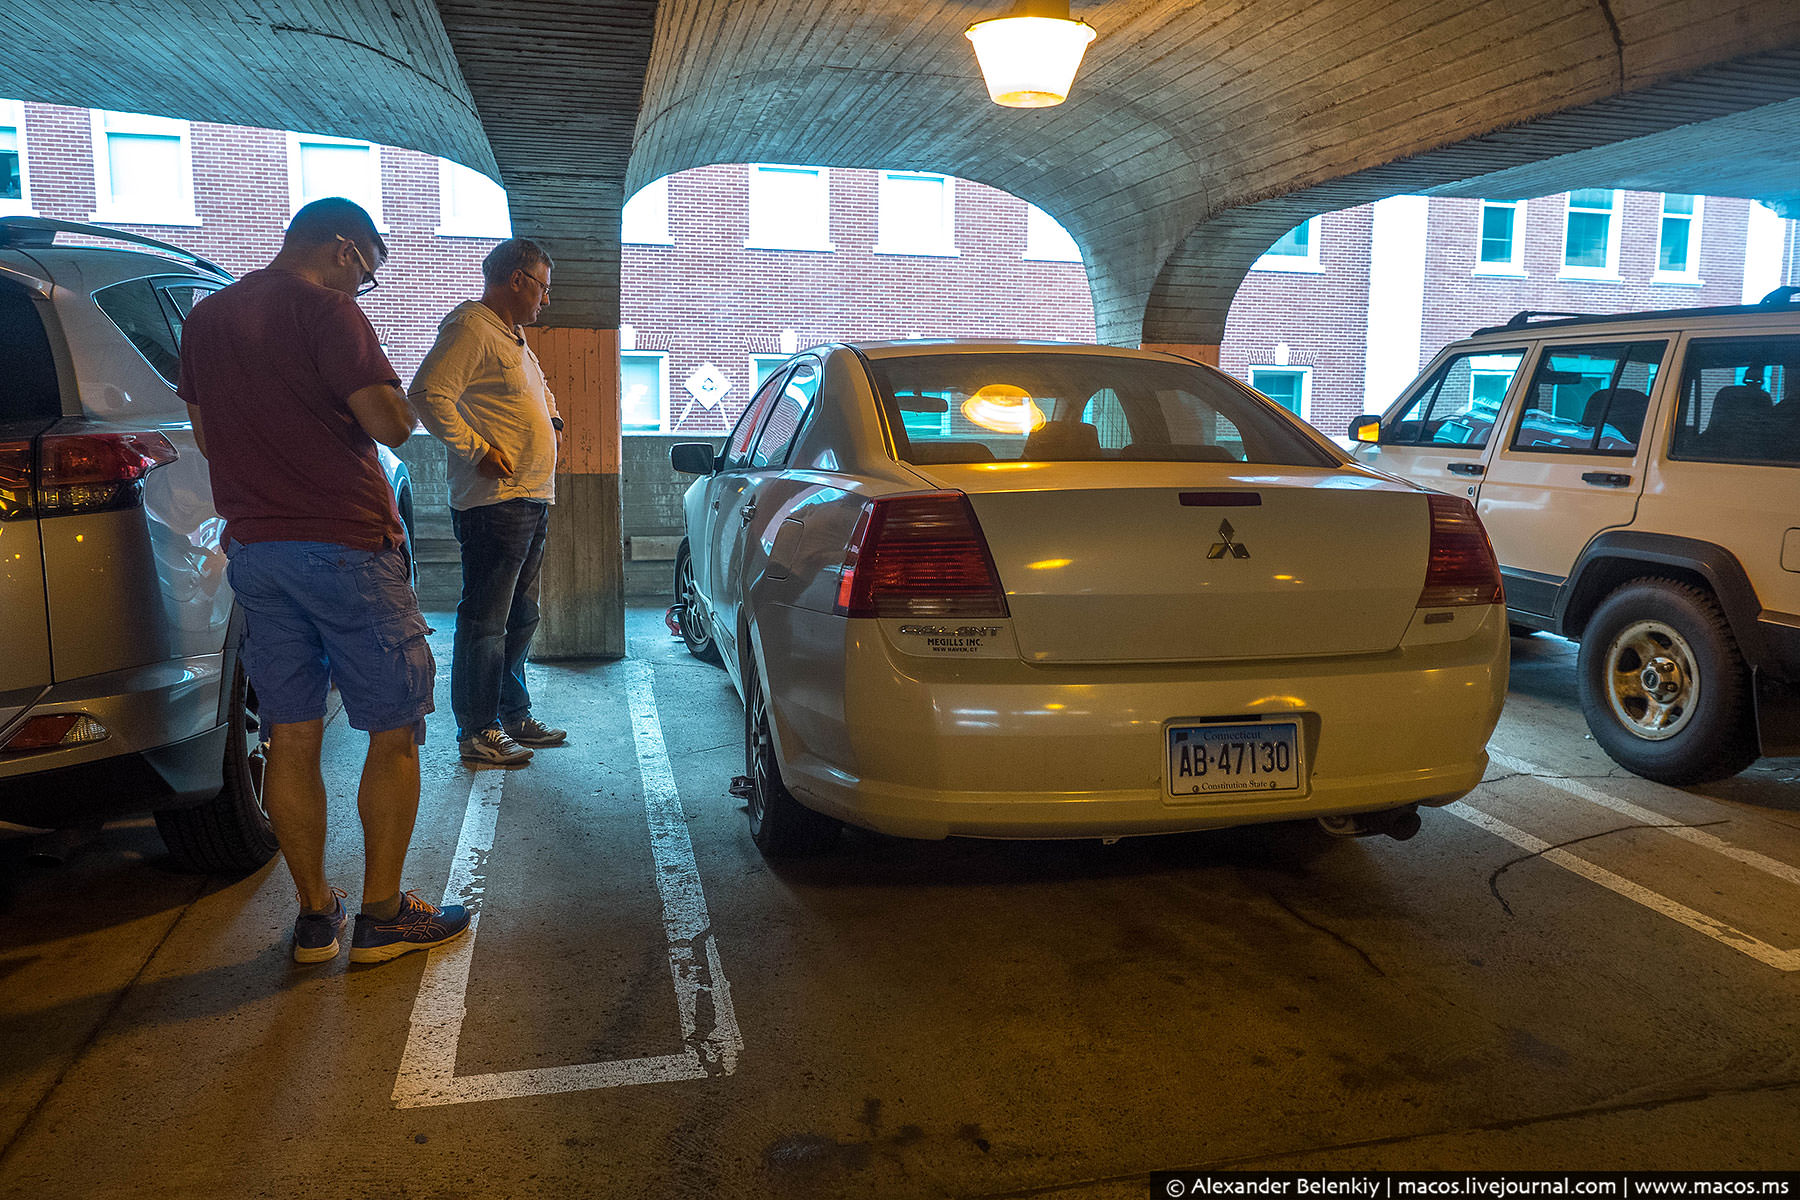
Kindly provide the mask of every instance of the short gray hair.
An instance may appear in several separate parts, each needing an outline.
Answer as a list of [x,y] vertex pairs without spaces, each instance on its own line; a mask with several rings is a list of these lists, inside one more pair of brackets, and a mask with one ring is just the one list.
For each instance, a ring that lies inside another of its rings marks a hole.
[[489,286],[497,287],[505,285],[515,271],[526,270],[528,274],[531,268],[541,262],[547,269],[554,267],[553,261],[541,245],[528,238],[511,238],[499,243],[482,261],[482,276]]

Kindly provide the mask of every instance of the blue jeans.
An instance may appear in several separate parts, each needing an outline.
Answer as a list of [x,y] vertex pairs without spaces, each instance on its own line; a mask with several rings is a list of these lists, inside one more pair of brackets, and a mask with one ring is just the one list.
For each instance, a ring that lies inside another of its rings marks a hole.
[[531,702],[523,671],[532,638],[539,622],[539,577],[548,522],[547,502],[519,499],[452,512],[452,526],[461,548],[463,580],[462,596],[457,608],[452,660],[451,703],[459,740],[497,724],[518,722],[530,714]]

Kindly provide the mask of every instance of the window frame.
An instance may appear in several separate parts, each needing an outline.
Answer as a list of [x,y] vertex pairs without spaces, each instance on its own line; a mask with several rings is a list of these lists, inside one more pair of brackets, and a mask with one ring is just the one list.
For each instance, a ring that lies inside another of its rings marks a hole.
[[[1323,272],[1320,254],[1322,241],[1322,214],[1317,214],[1297,224],[1286,231],[1249,268],[1254,271],[1319,274]],[[1307,228],[1307,255],[1274,254],[1272,248],[1295,230],[1303,227]]]
[[[670,223],[670,175],[663,175],[645,185],[627,199],[621,210],[621,243],[627,245],[675,245]],[[652,205],[650,218],[644,217],[646,203]],[[633,229],[634,221],[638,226],[647,228]]]
[[[830,237],[831,205],[829,168],[801,164],[748,163],[748,186],[746,210],[747,232],[744,248],[775,251],[835,252],[836,248]],[[772,230],[759,224],[759,218],[765,222],[770,218],[759,210],[757,180],[764,175],[775,172],[812,174],[816,179],[819,192],[820,227],[812,232],[818,236],[811,239],[776,237],[766,237]]]
[[[192,157],[192,124],[186,120],[112,110],[89,109],[95,191],[95,209],[89,220],[111,224],[192,227],[201,226],[195,203]],[[141,209],[120,201],[112,189],[112,156],[110,135],[172,138],[176,141],[175,157],[178,191],[173,207],[165,211]],[[109,127],[110,118],[120,118],[120,128]]]
[[0,197],[0,215],[35,215],[31,202],[31,187],[27,132],[23,101],[10,99],[0,99],[0,128],[11,128],[14,132],[17,143],[16,149],[19,165],[21,196],[17,199]]
[[[1249,385],[1261,394],[1267,395],[1256,383],[1257,372],[1297,376],[1299,380],[1298,398],[1301,408],[1294,414],[1305,420],[1310,421],[1312,384],[1312,369],[1311,365],[1287,364],[1253,364],[1246,367]],[[1270,401],[1285,409],[1286,405],[1269,395]]]
[[[749,365],[750,392],[753,396],[761,388],[769,376],[777,372],[795,356],[791,354],[751,354],[746,358]],[[762,366],[766,363],[769,368],[768,374],[762,374]]]
[[[1669,193],[1661,193],[1659,199],[1659,210],[1652,282],[1657,284],[1687,286],[1704,286],[1700,276],[1700,256],[1704,203],[1704,196],[1692,194],[1693,210],[1686,214],[1671,214],[1668,210]],[[1664,241],[1668,223],[1672,220],[1686,221],[1688,226],[1687,267],[1680,271],[1666,271],[1662,265]]]
[[[1508,201],[1484,200],[1479,205],[1475,235],[1475,264],[1471,274],[1481,276],[1525,277],[1524,262],[1526,200]],[[1510,242],[1510,257],[1505,262],[1484,260],[1482,254],[1486,217],[1489,209],[1509,209],[1514,213]]]
[[[512,236],[510,209],[504,188],[479,171],[448,159],[438,158],[438,198],[439,222],[433,231],[438,237],[471,238],[486,240],[506,240]],[[451,207],[450,198],[459,192],[456,182],[464,174],[499,190],[502,203],[502,219],[499,227],[484,225],[480,214],[473,214]]]
[[1624,192],[1619,189],[1577,189],[1587,191],[1607,191],[1612,198],[1611,208],[1607,212],[1606,263],[1601,267],[1587,267],[1569,264],[1569,229],[1572,216],[1577,212],[1596,213],[1601,210],[1589,207],[1578,208],[1574,203],[1575,190],[1564,195],[1564,231],[1559,278],[1565,279],[1610,282],[1620,282],[1619,264],[1624,212]]
[[[368,149],[372,180],[371,203],[364,205],[378,233],[389,233],[383,214],[382,151],[380,144],[358,139],[286,131],[287,167],[291,218],[306,202],[303,196],[302,148],[306,145],[364,148]],[[356,197],[345,197],[359,203]]]
[[[1649,411],[1668,366],[1677,338],[1666,334],[1627,334],[1612,340],[1577,339],[1540,344],[1520,402],[1514,406],[1503,449],[1509,455],[1531,454],[1598,457],[1633,461],[1643,450],[1651,435]],[[1556,356],[1586,355],[1597,358],[1596,352],[1618,348],[1618,355],[1605,381],[1583,399],[1584,406],[1592,395],[1609,390],[1616,394],[1591,430],[1587,445],[1522,444],[1528,417],[1537,412],[1581,426],[1581,413],[1565,418],[1553,410],[1533,408],[1531,401],[1545,376],[1560,370],[1552,364]],[[1598,444],[1611,416],[1622,379],[1633,365],[1647,366],[1649,377],[1640,394],[1645,398],[1645,415],[1639,418],[1636,438],[1628,448],[1602,448]],[[1639,350],[1647,347],[1655,349],[1655,358],[1640,356]]]
[[[621,388],[620,401],[620,426],[621,436],[661,435],[670,432],[671,414],[671,403],[669,373],[671,355],[669,351],[640,350],[621,350],[619,354],[619,367]],[[655,429],[633,428],[626,426],[623,387],[625,363],[627,359],[640,361],[655,360],[658,368],[658,419]]]
[[[873,250],[875,254],[934,257],[957,257],[961,254],[956,245],[956,214],[954,177],[933,172],[882,170],[877,173],[877,240]],[[939,186],[939,237],[931,244],[911,244],[897,240],[888,215],[890,184],[898,179],[936,182]]]

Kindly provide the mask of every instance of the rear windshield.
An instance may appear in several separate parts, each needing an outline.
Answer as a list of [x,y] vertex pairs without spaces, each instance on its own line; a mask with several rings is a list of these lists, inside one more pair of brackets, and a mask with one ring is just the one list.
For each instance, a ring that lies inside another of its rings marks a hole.
[[920,465],[1021,461],[1177,461],[1332,467],[1338,462],[1271,404],[1223,374],[1195,366],[1110,356],[1057,353],[957,353],[872,360],[870,366],[901,461]]
[[23,418],[56,418],[62,414],[53,355],[42,321],[30,296],[16,288],[0,285],[0,420]]

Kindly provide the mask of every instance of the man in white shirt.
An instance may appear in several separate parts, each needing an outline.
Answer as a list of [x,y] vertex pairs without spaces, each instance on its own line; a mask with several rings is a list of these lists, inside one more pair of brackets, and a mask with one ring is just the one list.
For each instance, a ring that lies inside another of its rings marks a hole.
[[484,289],[480,299],[463,303],[446,315],[407,395],[423,425],[446,445],[452,526],[461,548],[464,589],[457,610],[452,667],[452,710],[458,725],[459,756],[465,761],[513,766],[529,762],[534,748],[561,744],[568,735],[533,718],[524,667],[539,617],[539,576],[563,425],[537,360],[522,334],[548,301],[552,261],[541,245],[515,237],[499,244],[482,262]]

